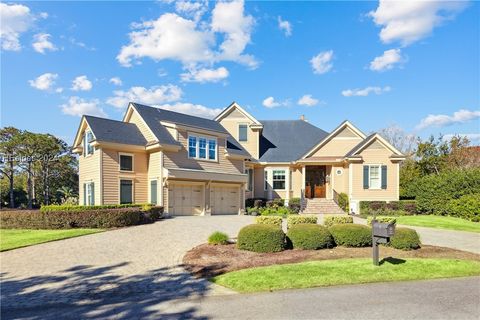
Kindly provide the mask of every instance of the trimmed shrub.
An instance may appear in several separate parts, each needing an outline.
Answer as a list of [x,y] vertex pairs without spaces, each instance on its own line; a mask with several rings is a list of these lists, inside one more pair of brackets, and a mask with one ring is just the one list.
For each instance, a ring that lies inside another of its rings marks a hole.
[[164,211],[164,207],[160,206],[158,206],[144,205],[143,207],[142,205],[142,210],[145,220],[146,223],[150,223],[160,219],[163,215]]
[[337,245],[349,247],[364,247],[372,245],[372,239],[371,228],[367,226],[356,224],[337,224],[330,227],[329,230],[333,237],[336,244]]
[[281,228],[282,224],[282,220],[283,220],[281,216],[259,216],[255,218],[255,222],[258,224],[262,224],[273,225],[277,226]]
[[264,208],[260,208],[258,209],[258,213],[263,216],[271,215],[286,216],[292,214],[296,214],[289,209],[290,208],[284,207],[266,207]]
[[292,245],[294,249],[315,250],[325,248],[330,248],[334,246],[334,242],[332,236],[328,230],[328,229],[323,226],[315,224],[298,224],[292,226],[289,230],[287,234],[287,239]]
[[407,215],[412,215],[417,213],[415,200],[402,200],[398,201],[391,201],[387,203],[386,201],[360,201],[360,213],[364,216],[376,214],[377,215],[386,215],[390,216]]
[[464,195],[458,199],[450,200],[447,206],[448,215],[456,217],[462,218],[476,222],[480,222],[480,193],[476,193],[478,194]]
[[297,216],[293,215],[288,217],[287,218],[287,228],[289,228],[295,225],[300,224],[317,224],[318,220],[317,216],[299,215]]
[[223,245],[228,244],[228,241],[229,239],[228,235],[219,231],[214,231],[208,238],[208,243],[212,245]]
[[352,224],[353,222],[353,217],[349,216],[345,216],[341,215],[342,216],[325,216],[324,219],[324,225],[327,227],[334,226],[332,225],[339,224]]
[[54,211],[42,212],[38,210],[4,211],[0,211],[0,224],[1,228],[45,229],[93,228],[109,228],[122,227],[141,224],[145,222],[145,218],[143,212],[138,208],[119,208],[117,209],[102,209],[74,211]]
[[279,252],[285,249],[285,235],[281,228],[273,225],[258,224],[254,224],[243,227],[239,232],[237,242],[238,249],[256,252]]
[[349,211],[349,199],[347,194],[345,193],[340,193],[338,197],[338,204],[340,208],[344,211],[348,213]]
[[249,198],[245,200],[245,206],[246,208],[257,207],[264,207],[266,202],[266,199],[264,198]]
[[[376,217],[376,220],[381,223],[396,223],[396,218],[392,217]],[[367,225],[371,226],[372,224],[373,217],[369,216],[368,218],[367,216]]]
[[145,205],[151,205],[149,204],[117,204],[113,205],[96,205],[92,206],[76,205],[46,205],[41,207],[40,210],[42,212],[56,212],[63,211],[61,212],[68,211],[86,211],[93,210],[108,209],[131,208],[139,208]]
[[301,199],[299,198],[293,198],[291,199],[290,200],[288,206],[292,213],[298,214],[300,212],[301,208]]
[[412,250],[420,248],[421,243],[419,237],[417,233],[414,229],[406,228],[396,228],[394,236],[390,238],[390,242],[388,245],[394,248],[402,250]]

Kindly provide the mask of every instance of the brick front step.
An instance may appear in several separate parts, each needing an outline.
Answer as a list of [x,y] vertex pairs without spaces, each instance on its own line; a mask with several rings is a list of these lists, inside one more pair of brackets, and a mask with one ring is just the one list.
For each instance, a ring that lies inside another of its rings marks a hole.
[[306,207],[305,207],[303,212],[301,213],[308,214],[343,214],[345,213],[333,200],[329,199],[306,199]]

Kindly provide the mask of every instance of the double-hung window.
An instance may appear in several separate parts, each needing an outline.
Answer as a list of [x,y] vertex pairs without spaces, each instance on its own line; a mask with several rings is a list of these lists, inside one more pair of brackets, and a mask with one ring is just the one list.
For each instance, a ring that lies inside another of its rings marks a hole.
[[276,190],[285,190],[285,185],[286,181],[285,176],[285,170],[273,170],[273,189]]
[[369,167],[369,173],[370,171],[369,178],[369,188],[372,189],[380,189],[381,187],[381,175],[380,166],[378,165],[373,165]]
[[84,188],[83,193],[84,191],[84,205],[86,205],[90,206],[95,204],[94,197],[94,183],[92,182],[87,182],[89,183],[84,183],[83,188]]
[[94,153],[94,148],[92,144],[93,138],[93,133],[90,131],[86,131],[84,138],[84,154],[85,156],[90,155]]
[[239,127],[239,141],[242,142],[246,142],[248,139],[248,125],[246,124],[240,124]]
[[189,158],[209,160],[213,161],[217,160],[217,143],[216,139],[209,138],[198,136],[193,135],[189,135],[188,140],[188,156]]
[[123,171],[133,171],[133,156],[131,155],[124,154],[120,154],[119,159],[120,157],[119,163],[120,161],[120,170]]

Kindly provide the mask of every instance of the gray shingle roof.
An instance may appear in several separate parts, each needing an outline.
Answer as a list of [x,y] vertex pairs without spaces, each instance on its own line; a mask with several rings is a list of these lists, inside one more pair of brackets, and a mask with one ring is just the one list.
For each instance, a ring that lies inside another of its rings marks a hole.
[[374,134],[371,134],[364,139],[349,151],[345,156],[348,157],[352,156],[366,144],[376,133],[372,133]]
[[329,134],[325,131],[305,121],[299,120],[260,120],[264,127],[260,139],[260,156],[259,161],[284,162],[294,161],[299,159]]
[[136,125],[131,123],[127,123],[120,121],[113,120],[91,116],[84,116],[94,135],[96,139],[100,141],[117,143],[135,145],[145,146],[147,142]]

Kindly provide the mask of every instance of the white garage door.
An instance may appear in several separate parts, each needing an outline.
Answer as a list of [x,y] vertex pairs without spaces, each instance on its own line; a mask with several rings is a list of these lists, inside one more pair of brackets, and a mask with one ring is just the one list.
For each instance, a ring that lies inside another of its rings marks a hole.
[[203,186],[199,185],[188,185],[172,184],[169,188],[169,194],[168,205],[169,213],[175,215],[198,215],[202,213],[204,209],[203,206]]
[[212,214],[238,214],[239,206],[239,187],[215,186],[211,188],[211,206]]

